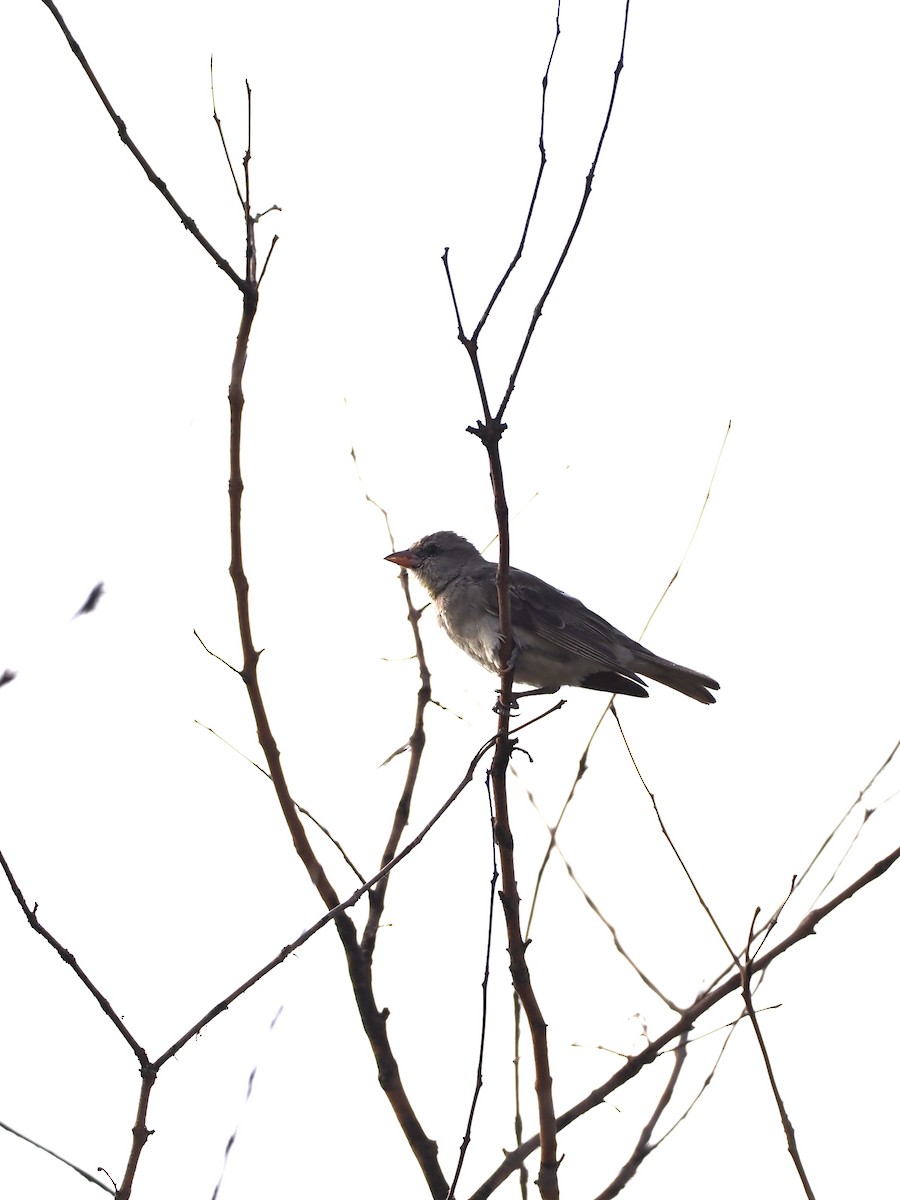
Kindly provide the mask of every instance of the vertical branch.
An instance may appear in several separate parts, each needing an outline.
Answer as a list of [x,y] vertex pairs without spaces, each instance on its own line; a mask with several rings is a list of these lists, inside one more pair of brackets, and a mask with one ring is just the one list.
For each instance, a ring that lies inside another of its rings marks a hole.
[[[243,377],[247,359],[249,338],[258,302],[258,282],[251,275],[245,282],[242,316],[234,354],[229,392],[231,423],[229,498],[231,537],[231,575],[235,593],[243,663],[240,673],[248,693],[259,740],[283,815],[297,853],[328,910],[340,904],[338,896],[308,840],[282,768],[279,749],[271,728],[260,687],[258,671],[260,652],[253,643],[249,604],[249,583],[244,569],[241,515],[243,488],[241,464],[242,419],[244,406]],[[344,910],[335,916],[335,925],[344,949],[350,978],[360,1016],[378,1067],[379,1081],[406,1136],[434,1197],[445,1197],[447,1186],[438,1162],[436,1144],[425,1134],[402,1084],[399,1067],[391,1049],[386,1027],[388,1011],[379,1009],[374,996],[370,957],[362,951],[351,919]],[[245,211],[248,243],[247,260],[252,270],[255,266],[254,225],[248,206]]]
[[[482,995],[481,1026],[475,1088],[456,1167],[447,1200],[455,1200],[456,1189],[461,1175],[466,1154],[470,1144],[476,1108],[483,1083],[483,1069],[486,1041],[488,1014],[488,995],[495,906],[494,900],[498,877],[496,842],[494,842],[493,869],[490,883],[485,960],[482,982]],[[492,827],[494,814],[490,802],[490,788],[487,789]]]
[[116,1200],[129,1200],[133,1189],[135,1176],[141,1153],[151,1133],[147,1126],[147,1119],[150,1094],[157,1077],[157,1068],[153,1065],[142,1069],[137,1113],[132,1132],[132,1146],[121,1183],[116,1189]]
[[544,123],[548,77],[560,32],[558,7],[556,33],[542,84],[539,168],[520,244],[471,336],[466,336],[449,267],[449,248],[445,248],[443,261],[456,317],[458,336],[470,359],[484,418],[467,430],[479,438],[487,452],[499,543],[497,573],[500,686],[497,739],[490,774],[495,806],[495,838],[500,857],[502,886],[501,895],[506,923],[513,984],[529,1025],[533,1047],[540,1136],[541,1160],[537,1181],[543,1200],[555,1200],[558,1196],[557,1127],[553,1101],[546,1022],[535,994],[525,956],[527,943],[522,933],[519,898],[515,874],[514,843],[509,818],[507,787],[507,774],[514,743],[509,736],[509,717],[513,699],[515,659],[509,588],[510,559],[509,538],[509,516],[499,445],[506,427],[503,418],[537,322],[576,235],[590,196],[596,167],[610,120],[622,68],[630,2],[626,0],[623,36],[606,117],[591,164],[579,209],[560,255],[534,311],[503,398],[496,413],[492,415],[479,359],[478,340],[493,306],[522,254],[545,166]]
[[[515,875],[514,842],[509,820],[506,785],[507,771],[512,744],[507,734],[500,733],[491,769],[495,809],[495,837],[500,857],[502,885],[501,898],[506,922],[512,981],[529,1025],[533,1048],[541,1157],[537,1183],[543,1200],[558,1200],[557,1126],[553,1098],[546,1023],[533,987],[526,959],[526,943],[522,934],[520,918],[520,902]],[[508,721],[508,713],[501,708],[499,720],[501,725]]]
[[490,774],[495,806],[495,839],[500,855],[502,887],[501,896],[506,922],[513,985],[529,1025],[534,1056],[541,1159],[537,1182],[543,1200],[555,1200],[558,1195],[557,1125],[553,1101],[546,1023],[533,988],[525,954],[527,943],[522,933],[519,897],[515,875],[514,844],[509,818],[507,790],[507,774],[514,743],[509,736],[509,718],[513,697],[515,651],[510,602],[509,516],[499,445],[506,427],[503,419],[538,320],[577,234],[591,194],[597,166],[611,118],[624,61],[630,2],[626,0],[621,43],[606,114],[575,218],[553,270],[533,312],[503,398],[495,414],[491,412],[479,359],[478,340],[494,305],[521,256],[536,203],[546,161],[544,126],[548,78],[560,33],[559,10],[557,6],[556,32],[542,84],[539,169],[519,246],[471,336],[466,336],[449,267],[449,248],[445,248],[443,261],[456,317],[458,337],[470,358],[484,418],[467,431],[477,436],[487,451],[499,542],[497,574],[500,686],[497,739]]
[[[246,82],[248,130],[246,148],[243,161],[244,185],[242,200],[245,229],[247,274],[242,283],[242,313],[233,356],[228,394],[231,423],[229,454],[230,475],[228,488],[231,555],[229,570],[235,593],[242,662],[240,674],[247,691],[256,725],[257,735],[283,814],[297,852],[326,907],[332,910],[339,902],[339,897],[328,879],[309,842],[290,792],[280,759],[280,752],[269,721],[259,682],[258,665],[261,652],[255,648],[252,634],[249,598],[249,585],[244,566],[242,518],[242,500],[244,488],[241,465],[244,400],[243,383],[249,351],[249,340],[259,301],[259,282],[256,275],[255,223],[250,210],[251,90]],[[337,925],[353,929],[351,919],[342,913]]]
[[[381,860],[382,869],[388,865],[396,854],[402,832],[408,823],[412,799],[418,776],[426,740],[424,721],[426,709],[431,700],[431,675],[426,660],[420,629],[422,610],[413,605],[407,571],[401,571],[399,578],[407,609],[407,618],[412,629],[416,658],[419,668],[420,686],[418,690],[413,730],[406,746],[411,753],[402,792],[396,809],[392,826]],[[385,907],[388,875],[369,892],[369,913],[361,940],[362,950],[370,959],[373,953],[379,925]],[[364,489],[366,501],[378,509],[384,520],[389,541],[393,551],[396,546],[388,511]],[[364,486],[355,450],[351,445],[350,452],[360,484]]]
[[[590,192],[590,183],[605,133],[604,126],[579,214],[556,268],[542,296],[517,361],[506,394],[495,415],[491,413],[478,353],[478,340],[493,307],[522,255],[546,164],[544,132],[548,78],[560,34],[559,9],[557,5],[555,36],[543,78],[539,146],[539,167],[519,246],[471,336],[466,336],[449,266],[449,248],[445,248],[443,261],[457,322],[458,337],[469,356],[484,417],[467,431],[478,437],[487,452],[499,544],[496,582],[498,598],[500,694],[498,704],[498,731],[490,773],[495,809],[494,838],[499,853],[501,873],[501,896],[506,924],[512,983],[529,1025],[533,1047],[540,1136],[541,1161],[537,1181],[543,1200],[558,1200],[557,1126],[553,1100],[546,1022],[541,1011],[526,961],[526,941],[522,933],[519,896],[515,872],[514,841],[509,818],[507,778],[510,759],[515,742],[508,736],[515,670],[515,646],[511,619],[509,517],[499,445],[506,427],[502,419],[540,310],[553,285],[576,232]],[[621,51],[613,92],[623,65]]]
[[495,808],[494,834],[500,857],[502,889],[500,894],[506,923],[512,982],[529,1025],[533,1048],[540,1143],[540,1162],[537,1184],[543,1200],[558,1200],[557,1126],[553,1100],[547,1028],[532,982],[526,959],[526,943],[522,932],[519,895],[515,872],[514,843],[509,814],[507,784],[509,763],[515,742],[509,736],[509,723],[515,667],[509,584],[510,563],[508,513],[499,447],[504,427],[497,418],[491,418],[480,436],[488,452],[499,538],[497,582],[500,629],[501,683],[498,711],[498,735],[490,772]]
[[[417,693],[414,727],[408,742],[410,756],[404,785],[381,861],[382,868],[395,857],[401,835],[409,820],[412,797],[417,781],[426,739],[424,721],[426,709],[431,700],[431,677],[425,658],[419,626],[421,611],[412,604],[407,572],[401,572],[400,579],[407,605],[407,615],[412,629],[420,676],[420,686]],[[369,895],[369,913],[361,941],[362,950],[370,958],[373,952],[379,924],[384,910],[389,876],[373,888]]]
[[246,235],[246,266],[245,275],[247,283],[251,283],[258,292],[256,243],[255,236],[255,223],[251,214],[250,164],[251,156],[252,116],[252,94],[249,81],[245,80],[247,103],[247,132],[246,149],[243,161],[244,177],[244,193],[243,198]]
[[495,809],[494,836],[500,859],[501,897],[506,925],[512,982],[528,1021],[532,1039],[539,1118],[541,1159],[537,1182],[543,1200],[558,1200],[557,1128],[553,1100],[546,1025],[533,987],[525,956],[526,946],[520,922],[520,902],[515,873],[514,841],[509,818],[507,774],[514,743],[509,734],[509,722],[513,699],[515,660],[509,585],[510,558],[509,545],[509,518],[499,446],[505,427],[500,418],[491,414],[478,353],[477,331],[469,338],[464,331],[449,266],[449,249],[445,249],[443,261],[457,318],[458,337],[469,355],[485,419],[467,430],[479,438],[487,451],[499,540],[497,579],[499,626],[500,692],[497,708],[498,727],[490,777]]

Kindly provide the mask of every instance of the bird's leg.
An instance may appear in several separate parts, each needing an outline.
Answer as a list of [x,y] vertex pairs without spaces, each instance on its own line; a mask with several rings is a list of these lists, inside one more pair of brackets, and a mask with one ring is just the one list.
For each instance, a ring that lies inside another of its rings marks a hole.
[[[559,686],[555,687],[538,688],[511,694],[509,707],[510,713],[519,707],[518,702],[520,699],[538,696],[549,695],[555,694],[560,690]],[[493,709],[495,713],[501,712],[501,704],[499,698]]]
[[555,687],[549,687],[532,689],[516,693],[511,696],[512,707],[517,707],[517,701],[523,698],[538,696],[551,695],[556,693],[561,689],[557,686]]
[[[514,642],[507,663],[500,673],[502,676],[512,675],[518,655],[518,647]],[[513,710],[518,708],[517,698],[515,694],[511,694],[511,698],[509,708],[505,710],[507,716],[511,714]],[[497,689],[498,699],[492,710],[498,714],[506,708],[499,698],[502,689]]]
[[[556,694],[560,689],[560,684],[555,687],[545,687],[510,693],[510,711],[518,709],[518,701],[523,698]],[[514,669],[515,661],[518,656],[518,646],[514,646],[507,665],[505,671],[510,672]],[[499,712],[501,707],[499,699],[494,708],[494,712]],[[498,695],[501,689],[497,689]]]

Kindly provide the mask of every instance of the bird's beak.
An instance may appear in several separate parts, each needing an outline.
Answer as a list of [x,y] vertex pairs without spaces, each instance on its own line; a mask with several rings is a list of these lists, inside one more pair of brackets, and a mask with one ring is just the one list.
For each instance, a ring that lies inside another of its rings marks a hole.
[[421,560],[412,550],[408,549],[385,556],[385,560],[393,563],[405,569],[411,569],[415,570],[420,565]]

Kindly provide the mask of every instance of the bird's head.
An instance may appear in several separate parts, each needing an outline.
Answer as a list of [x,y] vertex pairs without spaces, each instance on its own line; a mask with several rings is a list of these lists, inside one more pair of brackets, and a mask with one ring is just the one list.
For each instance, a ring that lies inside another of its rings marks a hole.
[[467,569],[484,562],[476,547],[462,536],[450,531],[440,531],[421,538],[405,550],[386,555],[386,560],[415,573],[420,582],[432,596],[437,595],[449,582]]

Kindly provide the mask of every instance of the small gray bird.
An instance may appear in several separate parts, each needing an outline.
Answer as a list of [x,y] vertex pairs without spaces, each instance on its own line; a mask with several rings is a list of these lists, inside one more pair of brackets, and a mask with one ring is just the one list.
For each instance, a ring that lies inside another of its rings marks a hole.
[[[708,689],[718,690],[720,684],[704,674],[660,658],[570,596],[523,570],[510,568],[510,596],[516,682],[532,685],[535,690],[518,696],[553,693],[564,685],[640,697],[648,696],[642,675],[707,705],[716,701]],[[454,532],[442,531],[421,538],[408,549],[385,556],[386,560],[412,571],[434,601],[439,623],[460,648],[492,673],[500,670],[500,648],[496,564],[485,560],[474,545]]]

